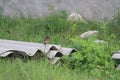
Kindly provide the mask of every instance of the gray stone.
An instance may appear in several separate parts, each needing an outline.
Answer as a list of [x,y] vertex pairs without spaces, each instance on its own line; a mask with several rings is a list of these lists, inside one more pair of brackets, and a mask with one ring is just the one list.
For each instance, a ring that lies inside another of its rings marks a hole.
[[80,34],[79,38],[83,38],[82,39],[91,37],[99,34],[99,31],[89,31],[85,32],[81,34]]
[[118,64],[116,68],[116,70],[120,70],[120,64]]
[[68,21],[73,21],[77,22],[75,21],[79,22],[78,21],[82,22],[86,22],[86,20],[82,17],[83,16],[78,13],[74,12],[72,12],[68,17]]
[[94,40],[95,43],[106,44],[107,42],[103,40]]
[[112,56],[112,59],[120,59],[120,51],[116,52],[114,52]]

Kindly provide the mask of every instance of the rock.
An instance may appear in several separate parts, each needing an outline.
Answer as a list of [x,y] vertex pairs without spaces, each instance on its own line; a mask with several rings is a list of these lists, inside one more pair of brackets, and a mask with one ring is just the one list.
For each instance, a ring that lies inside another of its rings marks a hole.
[[99,31],[95,31],[97,30],[93,31],[88,31],[81,34],[80,34],[79,38],[83,38],[81,39],[91,37],[99,34]]
[[95,43],[106,44],[107,42],[103,40],[94,40]]
[[68,21],[77,21],[86,22],[84,18],[83,20],[83,17],[78,13],[75,12],[71,13],[68,17]]
[[112,52],[112,59],[115,61],[116,65],[116,70],[120,70],[120,51],[116,51]]
[[112,59],[119,59],[120,61],[120,51],[116,52],[113,52]]
[[118,64],[116,68],[116,70],[120,70],[120,64]]

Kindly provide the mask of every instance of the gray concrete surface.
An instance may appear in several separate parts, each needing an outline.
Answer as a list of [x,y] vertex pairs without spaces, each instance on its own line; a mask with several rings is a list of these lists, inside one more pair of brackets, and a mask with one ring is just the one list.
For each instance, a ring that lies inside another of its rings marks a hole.
[[55,10],[58,10],[63,9],[68,11],[68,13],[70,13],[74,11],[78,12],[79,13],[87,19],[104,18],[104,17],[111,18],[115,14],[116,8],[120,8],[120,0],[0,0],[0,8],[2,9],[2,13],[3,15],[12,17],[17,16],[22,16],[26,17],[30,16],[34,17],[38,17],[42,16],[47,15],[49,14],[48,7],[49,5],[53,5],[55,8]]

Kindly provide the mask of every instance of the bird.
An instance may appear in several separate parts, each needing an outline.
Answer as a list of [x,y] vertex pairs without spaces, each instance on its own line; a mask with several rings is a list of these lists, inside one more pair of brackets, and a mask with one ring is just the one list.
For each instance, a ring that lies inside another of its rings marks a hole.
[[45,46],[47,44],[49,44],[50,38],[51,37],[47,36],[44,38],[44,42]]

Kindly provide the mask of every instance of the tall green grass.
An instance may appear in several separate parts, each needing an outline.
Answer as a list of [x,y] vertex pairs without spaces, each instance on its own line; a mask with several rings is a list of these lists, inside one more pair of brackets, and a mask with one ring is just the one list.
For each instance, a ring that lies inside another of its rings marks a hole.
[[[14,18],[0,17],[0,38],[3,39],[8,39],[24,41],[30,41],[34,42],[43,43],[44,37],[49,36],[50,36],[50,43],[53,44],[59,44],[66,47],[74,47],[78,49],[77,53],[66,58],[62,64],[62,66],[59,61],[58,63],[61,65],[58,66],[49,64],[46,60],[28,60],[25,62],[19,59],[4,58],[0,59],[0,80],[119,80],[119,71],[116,71],[114,65],[116,65],[112,59],[111,60],[112,52],[113,51],[118,51],[120,48],[119,43],[120,45],[119,36],[120,26],[117,26],[120,24],[119,17],[117,19],[116,17],[110,22],[104,21],[100,22],[96,21],[88,21],[88,23],[80,22],[73,22],[67,21],[67,14],[64,10],[60,12],[56,12],[50,15],[43,18],[34,19],[30,18]],[[98,45],[91,41],[92,39],[87,40],[81,40],[77,38],[80,34],[89,30],[96,30],[100,31],[100,35],[94,38],[93,39],[101,39],[105,40],[108,44],[106,45],[98,44]]]
[[88,80],[88,79],[90,80],[97,79],[97,77],[93,77],[91,76],[86,72],[85,71],[79,72],[69,70],[68,68],[58,67],[54,65],[52,65],[45,61],[39,60],[41,61],[31,61],[23,62],[23,61],[19,59],[15,59],[15,60],[11,62],[12,61],[4,59],[0,59],[1,66],[0,67],[0,80]]

